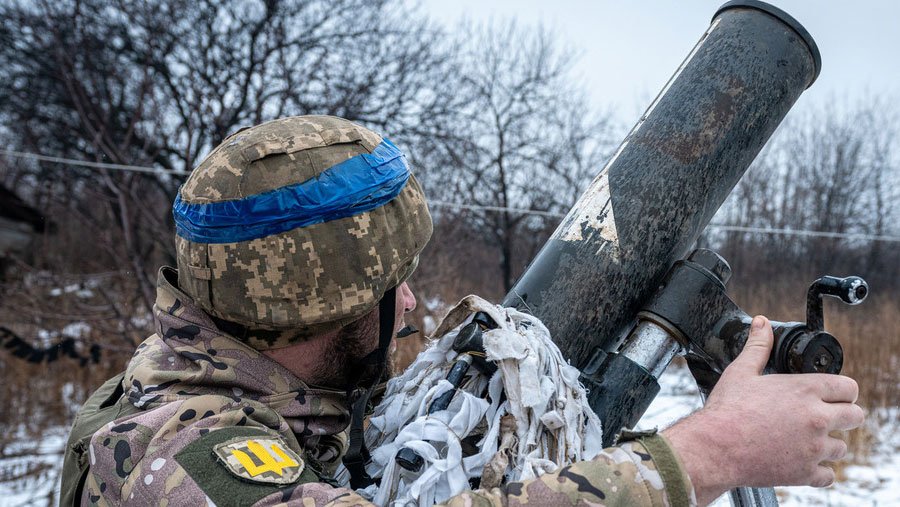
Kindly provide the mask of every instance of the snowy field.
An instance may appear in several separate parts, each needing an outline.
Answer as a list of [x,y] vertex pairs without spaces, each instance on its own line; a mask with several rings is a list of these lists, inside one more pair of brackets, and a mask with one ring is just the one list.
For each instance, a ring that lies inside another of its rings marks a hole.
[[[882,428],[876,431],[871,432],[878,437],[867,464],[848,466],[844,472],[847,479],[826,489],[806,488],[778,488],[778,495],[783,506],[858,506],[887,507],[900,506],[900,432],[895,428]],[[21,438],[18,445],[7,447],[0,458],[0,506],[7,507],[56,505],[58,501],[57,492],[62,449],[65,444],[66,430],[61,428],[47,434],[38,442]],[[686,368],[673,368],[662,377],[662,391],[639,424],[640,428],[665,427],[688,414],[700,406],[699,396]],[[723,496],[714,505],[729,505],[727,498]],[[26,475],[34,475],[29,478],[22,478]]]
[[67,428],[56,428],[36,441],[25,436],[14,439],[15,444],[4,449],[0,460],[0,506],[6,507],[29,506],[56,506],[58,502],[59,474],[62,467],[62,454],[67,438]]

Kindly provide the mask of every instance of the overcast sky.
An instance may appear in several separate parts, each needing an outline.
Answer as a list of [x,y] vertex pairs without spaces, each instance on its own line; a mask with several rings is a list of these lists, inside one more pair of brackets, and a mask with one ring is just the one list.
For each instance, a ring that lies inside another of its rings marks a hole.
[[[561,42],[581,54],[575,71],[585,79],[594,104],[603,107],[613,107],[616,120],[632,124],[661,88],[709,25],[712,15],[726,0],[642,0],[638,1],[512,0],[422,0],[423,9],[435,19],[451,27],[464,18],[474,21],[502,20],[514,17],[526,25],[541,23],[555,31]],[[813,35],[822,55],[822,72],[815,84],[801,96],[795,110],[818,105],[838,97],[848,97],[852,100],[866,94],[900,100],[900,0],[862,0],[857,2],[805,0],[775,0],[770,2],[792,15]]]

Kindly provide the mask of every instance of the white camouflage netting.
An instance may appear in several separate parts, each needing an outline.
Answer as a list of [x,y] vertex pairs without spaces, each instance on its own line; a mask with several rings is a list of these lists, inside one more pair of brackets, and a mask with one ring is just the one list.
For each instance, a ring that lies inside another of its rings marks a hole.
[[[382,481],[379,487],[372,486],[360,492],[379,506],[434,505],[470,488],[469,478],[481,478],[481,487],[493,487],[513,481],[530,479],[576,461],[593,459],[602,449],[601,422],[588,406],[585,390],[578,380],[579,371],[565,361],[543,324],[533,316],[492,304],[476,296],[466,296],[445,318],[434,334],[437,338],[402,375],[390,381],[384,399],[375,410],[366,433],[366,441],[373,454],[368,473]],[[467,379],[447,410],[425,416],[429,403],[452,387],[445,377],[458,356],[451,348],[457,332],[477,311],[486,312],[500,327],[485,332],[483,337],[486,356],[498,365],[498,371],[489,379],[479,374]],[[418,474],[404,470],[395,463],[396,452],[405,447],[411,448],[424,458],[425,465]],[[477,443],[478,454],[463,457],[461,440],[470,435],[484,435]]]

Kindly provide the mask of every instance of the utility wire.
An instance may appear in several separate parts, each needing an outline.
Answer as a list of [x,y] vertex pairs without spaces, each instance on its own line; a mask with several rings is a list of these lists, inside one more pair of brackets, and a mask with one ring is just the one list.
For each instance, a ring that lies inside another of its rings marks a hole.
[[[896,236],[864,234],[860,233],[841,233],[825,231],[819,231],[757,227],[750,227],[710,223],[708,227],[726,231],[764,234],[830,238],[873,241],[900,242],[900,237]],[[185,176],[191,173],[186,171],[157,169],[152,167],[116,164],[94,162],[60,157],[48,156],[35,153],[0,149],[0,154],[18,158],[23,158],[95,169],[102,169],[137,172],[157,175],[166,174]],[[456,203],[441,201],[429,201],[430,206],[458,209],[466,209],[486,211],[503,211],[556,218],[563,218],[565,214],[561,213],[523,208],[479,205]]]
[[517,213],[551,217],[556,218],[561,218],[565,216],[565,213],[560,213],[524,208],[489,206],[469,204],[452,203],[448,202],[428,200],[428,205],[432,206],[459,209],[471,209],[487,211],[508,211]]
[[159,175],[164,174],[183,175],[185,176],[190,174],[189,172],[177,170],[167,170],[150,167],[107,163],[96,162],[43,155],[34,153],[0,149],[0,154],[17,158],[22,158],[89,168],[96,169],[103,169],[146,173]]
[[[725,231],[742,232],[776,235],[781,235],[863,240],[874,241],[900,242],[900,237],[896,236],[864,234],[860,233],[843,233],[805,230],[739,226],[724,224],[710,223],[707,227]],[[506,211],[559,218],[564,217],[566,214],[523,208],[488,206],[452,203],[440,201],[429,201],[429,206],[445,207],[459,209],[472,209],[488,211]]]
[[900,237],[894,236],[865,234],[861,233],[841,233],[822,231],[815,231],[791,229],[766,228],[762,227],[748,227],[723,224],[709,224],[708,227],[713,227],[721,230],[728,231],[782,235],[817,237],[841,239],[851,239],[875,241],[900,242]]

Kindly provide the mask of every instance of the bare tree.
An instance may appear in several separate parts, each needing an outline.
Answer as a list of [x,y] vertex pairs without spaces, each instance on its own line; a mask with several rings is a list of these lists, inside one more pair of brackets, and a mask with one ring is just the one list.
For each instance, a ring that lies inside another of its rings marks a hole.
[[[159,168],[160,175],[49,165],[25,159],[1,157],[0,179],[48,216],[57,230],[38,239],[32,259],[15,259],[11,276],[0,280],[0,368],[4,389],[0,390],[0,427],[42,435],[47,426],[65,426],[86,394],[123,365],[136,343],[151,332],[156,268],[173,261],[171,203],[183,176],[174,173],[192,169],[209,150],[237,128],[292,114],[331,114],[346,117],[385,132],[406,148],[433,136],[456,102],[446,75],[455,75],[446,56],[447,38],[403,0],[241,0],[211,1],[163,0],[148,2],[129,0],[0,1],[0,135],[4,148],[91,161]],[[24,471],[40,481],[44,469]],[[0,437],[0,456],[8,440]],[[84,362],[91,368],[71,368]],[[3,479],[13,476],[1,469]]]
[[[446,100],[442,75],[448,72],[440,35],[424,18],[398,0],[333,0],[291,1],[233,0],[224,2],[173,0],[138,2],[123,0],[73,0],[58,2],[11,2],[0,5],[0,115],[7,147],[93,161],[158,167],[163,171],[189,171],[204,154],[235,129],[289,114],[335,114],[395,133],[400,141],[413,142],[427,135],[454,102]],[[35,163],[10,163],[18,189],[81,217],[78,234],[91,239],[84,258],[72,258],[66,271],[82,271],[93,263],[103,263],[134,278],[142,306],[148,311],[154,299],[155,272],[159,264],[172,261],[170,204],[182,177],[59,168],[52,172]]]
[[[851,105],[831,104],[825,108],[789,118],[776,134],[769,146],[741,181],[719,216],[721,221],[743,226],[881,236],[899,233],[896,202],[899,197],[900,169],[895,135],[897,122],[896,112],[871,97]],[[884,242],[876,241],[745,233],[730,233],[724,247],[741,263],[759,263],[782,266],[809,276],[823,270],[846,269],[865,270],[875,274],[894,275],[900,260],[895,249],[885,248]],[[764,265],[759,265],[757,271],[770,272]]]
[[600,169],[602,159],[609,147],[610,122],[606,116],[592,114],[585,95],[571,83],[573,59],[571,54],[558,48],[551,33],[542,29],[522,30],[514,23],[484,26],[464,26],[460,31],[459,65],[461,70],[457,94],[464,99],[453,126],[454,136],[438,140],[429,154],[433,164],[441,167],[439,172],[429,174],[429,189],[443,200],[480,206],[466,212],[472,228],[497,245],[501,280],[506,290],[512,287],[518,269],[531,258],[546,236],[547,218],[524,214],[504,208],[524,208],[558,214],[567,211],[591,176]]

